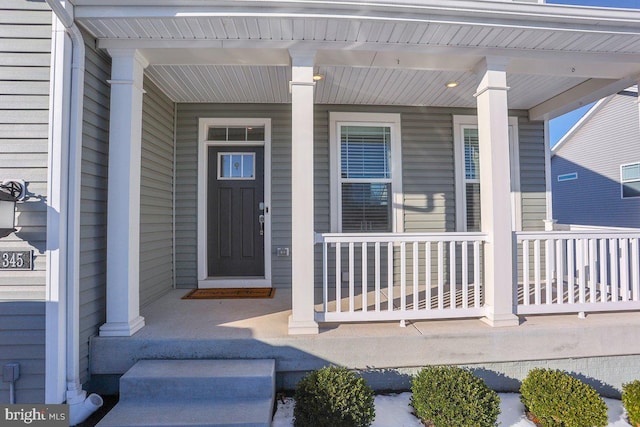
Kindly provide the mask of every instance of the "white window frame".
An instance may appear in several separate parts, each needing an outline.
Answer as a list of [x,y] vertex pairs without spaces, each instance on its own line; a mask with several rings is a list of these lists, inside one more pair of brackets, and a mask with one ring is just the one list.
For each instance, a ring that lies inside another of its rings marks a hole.
[[[253,287],[272,287],[272,253],[271,249],[272,239],[271,226],[272,220],[271,209],[271,119],[267,118],[200,118],[199,123],[198,148],[198,232],[197,236],[198,256],[197,268],[198,272],[198,288]],[[265,211],[264,248],[264,277],[208,277],[207,272],[207,204],[208,150],[210,146],[229,147],[232,152],[234,147],[264,146],[264,202],[269,211]],[[264,126],[265,130],[264,141],[212,141],[207,139],[208,128],[212,126]]]
[[576,172],[570,172],[572,173],[567,173],[558,175],[557,178],[557,182],[564,182],[578,179],[578,173]]
[[[453,115],[455,174],[455,189],[456,231],[461,232],[467,232],[466,191],[464,144],[464,128],[473,128],[477,129],[478,125],[477,116],[457,115]],[[512,220],[512,231],[522,231],[522,202],[520,180],[520,167],[518,117],[509,117],[509,141],[510,151],[509,156],[510,160]]]
[[640,198],[640,196],[636,196],[624,197],[624,184],[627,182],[638,182],[638,180],[630,180],[624,181],[622,176],[623,172],[623,167],[628,166],[640,164],[640,162],[630,162],[632,163],[628,163],[620,165],[620,196],[622,200],[636,199]]
[[403,215],[402,168],[401,135],[401,114],[385,113],[364,113],[342,112],[330,112],[329,117],[330,169],[330,226],[331,232],[342,232],[341,192],[340,135],[340,127],[345,125],[378,126],[386,126],[391,128],[391,201],[392,205],[391,214],[392,232],[404,232]]

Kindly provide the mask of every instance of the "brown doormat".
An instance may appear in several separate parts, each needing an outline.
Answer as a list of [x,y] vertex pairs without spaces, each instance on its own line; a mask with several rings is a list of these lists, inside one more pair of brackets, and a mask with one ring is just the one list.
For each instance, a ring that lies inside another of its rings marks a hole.
[[218,289],[194,289],[182,297],[182,299],[231,299],[254,298],[272,298],[275,294],[275,288],[220,288]]

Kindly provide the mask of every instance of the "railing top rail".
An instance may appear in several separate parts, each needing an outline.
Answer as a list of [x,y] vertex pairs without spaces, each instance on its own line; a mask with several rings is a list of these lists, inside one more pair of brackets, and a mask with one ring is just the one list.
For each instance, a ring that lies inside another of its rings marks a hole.
[[483,242],[488,240],[488,234],[475,232],[445,232],[441,233],[316,233],[316,243],[351,243],[400,242],[435,242],[442,241],[446,242],[457,241],[479,241]]
[[640,238],[640,230],[634,231],[590,230],[588,231],[563,231],[517,232],[515,233],[518,241],[542,239],[542,240],[553,239],[583,239],[596,238],[600,239],[609,238]]

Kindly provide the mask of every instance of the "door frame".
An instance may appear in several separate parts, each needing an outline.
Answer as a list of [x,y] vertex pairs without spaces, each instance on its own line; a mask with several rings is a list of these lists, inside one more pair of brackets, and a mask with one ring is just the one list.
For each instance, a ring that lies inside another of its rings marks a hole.
[[[199,118],[198,135],[198,193],[197,228],[197,258],[198,288],[260,287],[272,287],[271,220],[271,119],[267,118]],[[264,201],[266,208],[264,213],[265,217],[264,246],[264,276],[209,277],[207,273],[207,243],[208,227],[207,220],[208,168],[207,153],[210,146],[223,147],[237,147],[264,146]],[[212,142],[206,140],[207,130],[211,125],[232,126],[265,126],[265,142],[246,142],[241,144],[230,142]]]

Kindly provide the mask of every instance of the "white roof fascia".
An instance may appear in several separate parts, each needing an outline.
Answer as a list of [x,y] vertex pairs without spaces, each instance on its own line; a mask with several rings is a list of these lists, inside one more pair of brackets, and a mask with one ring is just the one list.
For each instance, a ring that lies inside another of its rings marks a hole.
[[551,150],[551,156],[553,157],[566,143],[570,139],[586,124],[586,122],[605,106],[616,94],[613,94],[596,102],[573,126],[558,142]]
[[549,4],[467,0],[384,0],[352,1],[302,0],[251,0],[219,1],[212,5],[202,0],[115,0],[107,2],[103,0],[76,0],[75,19],[100,18],[151,18],[200,16],[253,16],[260,15],[278,17],[318,17],[360,19],[370,17],[415,21],[448,22],[466,24],[495,24],[499,25],[551,29],[609,33],[614,32],[638,34],[640,30],[640,11],[631,9],[599,8]]
[[[590,63],[604,68],[603,64],[622,64],[614,70],[606,69],[604,74],[598,73],[594,74],[590,71],[584,75],[571,72],[565,72],[566,76],[613,78],[621,78],[617,73],[623,69],[631,69],[631,74],[635,74],[635,68],[640,62],[640,53],[629,53],[557,51],[536,50],[531,48],[524,48],[520,49],[462,46],[438,46],[412,45],[392,43],[366,42],[355,43],[346,41],[285,40],[232,39],[147,39],[99,38],[96,45],[101,49],[116,48],[127,48],[150,49],[154,48],[215,49],[288,49],[297,47],[307,50],[375,51],[413,53],[428,55],[475,55],[480,58],[484,56],[493,56],[515,58],[532,61],[537,60],[559,60],[558,54],[562,52],[562,61],[574,61],[581,66],[580,69],[594,70]],[[546,69],[546,71],[532,73],[555,75],[554,69]],[[522,67],[523,71],[511,68],[510,72],[517,72],[528,71]]]

